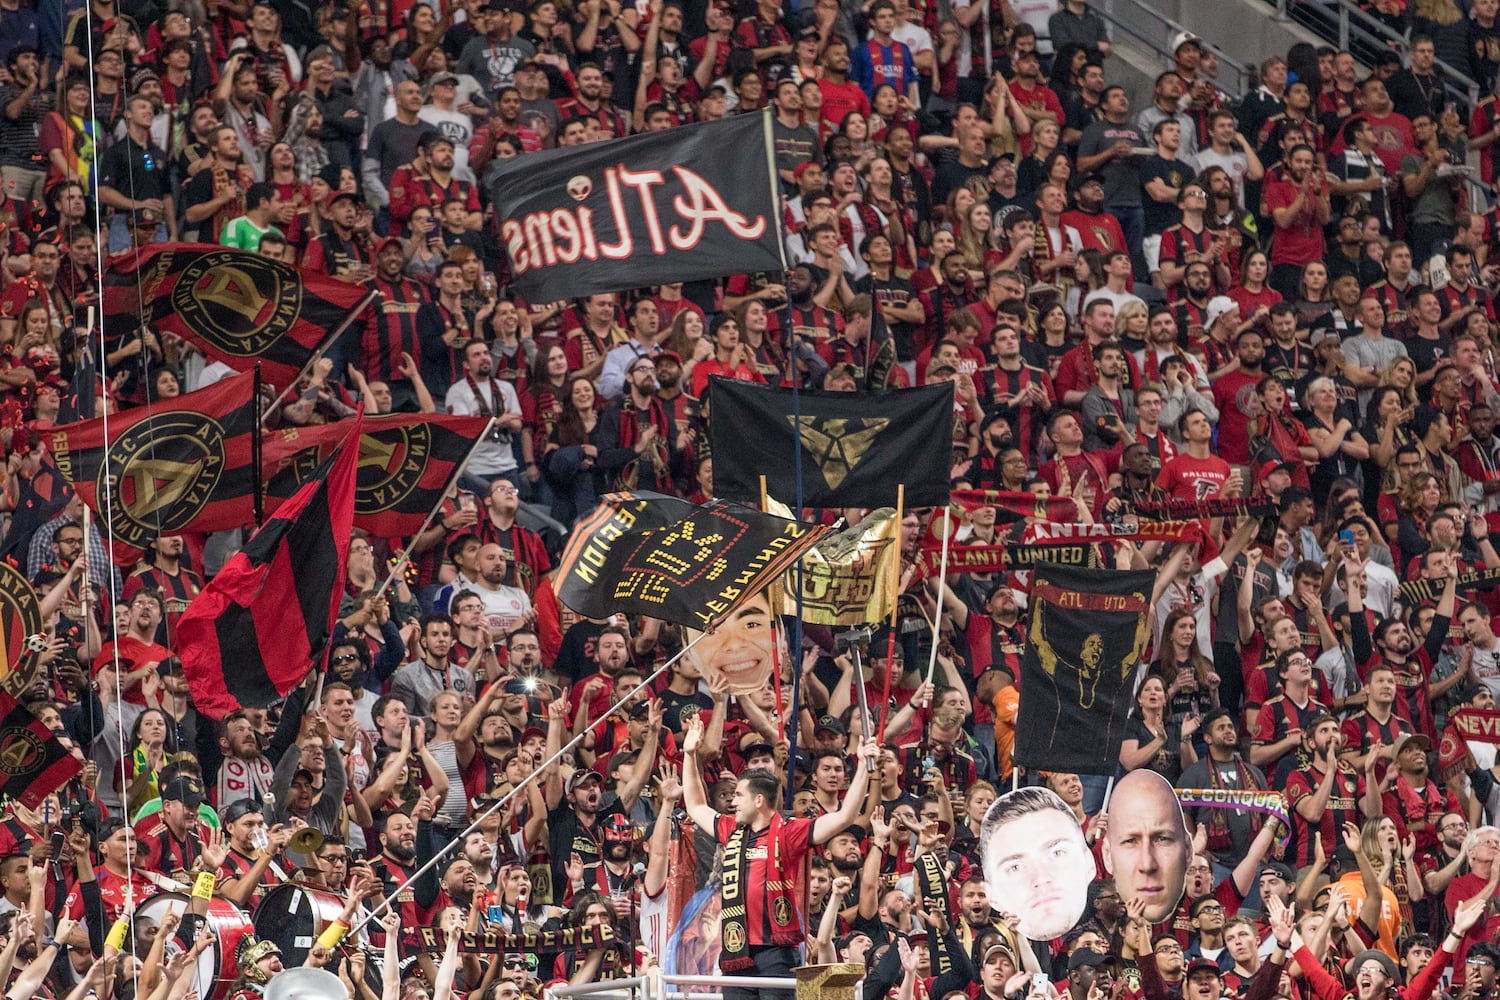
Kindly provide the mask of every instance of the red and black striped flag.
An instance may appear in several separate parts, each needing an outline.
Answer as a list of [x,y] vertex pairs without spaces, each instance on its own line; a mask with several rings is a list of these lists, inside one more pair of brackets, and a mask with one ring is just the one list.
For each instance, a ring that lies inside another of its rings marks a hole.
[[213,359],[245,372],[260,360],[265,381],[282,388],[292,383],[324,342],[370,294],[363,287],[311,272],[247,251],[208,244],[170,243],[145,247],[113,259],[106,277],[103,299],[104,317],[111,327],[144,325],[182,337]]
[[34,810],[40,810],[46,797],[82,772],[82,761],[68,751],[48,727],[9,694],[0,690],[0,773],[3,777],[0,792]]
[[305,485],[290,497],[192,602],[178,623],[180,654],[196,708],[217,720],[239,707],[265,707],[292,690],[324,655],[345,588],[348,548],[352,531],[360,418],[356,416],[349,437],[331,458],[316,470]]
[[[417,534],[487,430],[490,418],[419,414],[399,414],[365,418],[359,447],[354,524],[384,539]],[[348,421],[308,428],[289,428],[267,435],[264,445],[268,505],[294,493],[349,434]]]
[[190,530],[207,532],[237,528],[252,519],[256,472],[252,458],[252,437],[258,417],[252,373],[234,376],[197,391],[108,418],[108,439],[105,418],[57,428],[48,433],[47,441],[55,466],[84,501],[111,526],[115,561],[125,566],[133,563],[156,536]]

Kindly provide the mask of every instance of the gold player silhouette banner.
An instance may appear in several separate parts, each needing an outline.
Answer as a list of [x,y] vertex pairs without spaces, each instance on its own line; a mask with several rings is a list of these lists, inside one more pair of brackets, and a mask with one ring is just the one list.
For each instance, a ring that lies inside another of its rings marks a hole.
[[952,384],[944,383],[912,389],[859,393],[801,390],[795,407],[792,391],[715,377],[712,382],[712,452],[726,460],[715,463],[715,492],[727,499],[758,504],[762,475],[769,494],[790,500],[797,495],[794,456],[801,451],[803,504],[808,507],[868,507],[895,506],[899,484],[904,484],[907,509],[948,503],[952,450],[943,445],[953,437],[954,401]]
[[1155,571],[1106,571],[1048,562],[1034,565],[1031,591],[1032,613],[1023,660],[1014,759],[1020,765],[1078,773],[1114,775],[1126,726],[1134,680],[1149,637],[1148,616]]

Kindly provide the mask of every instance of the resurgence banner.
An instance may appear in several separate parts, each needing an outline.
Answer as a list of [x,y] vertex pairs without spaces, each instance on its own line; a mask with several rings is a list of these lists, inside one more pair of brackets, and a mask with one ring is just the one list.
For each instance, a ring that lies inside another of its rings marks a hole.
[[771,138],[770,111],[599,144],[545,151],[505,161],[490,189],[511,264],[514,286],[531,301],[554,301],[616,290],[786,268],[776,216],[778,201]]

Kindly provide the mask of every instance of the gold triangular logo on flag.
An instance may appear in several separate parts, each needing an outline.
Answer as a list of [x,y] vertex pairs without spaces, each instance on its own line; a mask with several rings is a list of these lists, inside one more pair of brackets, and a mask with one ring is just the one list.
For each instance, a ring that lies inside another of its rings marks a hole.
[[890,423],[889,418],[821,419],[811,416],[796,417],[789,415],[788,419],[798,431],[800,441],[818,463],[825,481],[830,488],[837,489],[864,458],[871,444]]

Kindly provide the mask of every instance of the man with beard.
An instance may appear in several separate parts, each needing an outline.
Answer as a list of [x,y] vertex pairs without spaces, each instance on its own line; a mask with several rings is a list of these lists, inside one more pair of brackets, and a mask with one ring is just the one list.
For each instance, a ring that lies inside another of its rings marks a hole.
[[1249,424],[1253,416],[1260,415],[1254,389],[1263,376],[1264,338],[1258,330],[1247,328],[1239,331],[1235,339],[1236,367],[1229,370],[1210,374],[1214,404],[1220,413],[1216,453],[1233,465],[1245,466],[1251,462]]
[[[502,476],[490,483],[483,495],[483,507],[472,529],[481,544],[496,543],[507,566],[506,583],[532,595],[544,575],[552,568],[546,545],[538,531],[517,521],[532,523],[536,529],[543,529],[544,519],[531,520],[531,510],[522,507],[516,486],[507,478]],[[472,579],[478,582],[477,567]]]
[[1500,510],[1500,441],[1494,434],[1495,412],[1486,401],[1470,404],[1466,414],[1469,435],[1457,446],[1456,459],[1467,483],[1463,499],[1473,506],[1476,511],[1489,512]]
[[1282,178],[1268,177],[1262,195],[1262,205],[1275,227],[1275,238],[1272,242],[1269,285],[1289,301],[1297,299],[1302,267],[1311,262],[1322,259],[1324,251],[1323,228],[1331,219],[1330,191],[1320,172],[1315,170],[1313,148],[1298,144],[1289,153],[1286,175]]
[[466,712],[454,734],[455,753],[466,796],[472,800],[489,797],[495,788],[506,780],[505,770],[516,749],[517,739],[516,730],[502,710],[503,703],[511,698],[504,683],[492,683],[480,696],[473,707]]
[[[449,355],[455,347],[462,347],[462,377],[451,384],[446,393],[445,406],[449,414],[494,418],[495,422],[471,454],[464,481],[467,485],[489,487],[502,479],[514,480],[518,470],[511,435],[522,430],[523,421],[519,399],[509,382],[493,378],[494,360],[489,348],[482,338],[470,339],[458,293],[462,282],[461,267],[446,261],[439,269],[438,282],[441,292],[438,302],[424,304],[419,315],[419,329],[424,315],[430,323],[448,324],[438,336],[441,343],[426,342],[423,349],[424,358],[428,357],[428,345]],[[476,322],[484,321],[483,310]],[[428,326],[429,331],[436,332],[436,326]]]
[[388,235],[375,246],[376,275],[367,286],[381,295],[371,310],[357,343],[358,367],[368,380],[386,382],[390,387],[393,409],[397,412],[415,412],[418,408],[418,397],[403,359],[410,357],[420,361],[420,340],[415,319],[421,307],[429,298],[421,285],[405,277],[406,253],[402,239]]
[[[617,678],[631,665],[630,638],[624,627],[610,624],[599,629],[593,642],[593,664],[576,672],[580,678],[573,686],[569,696],[572,712],[585,711],[589,720],[597,719],[609,711],[612,703],[612,688]],[[586,623],[581,622],[569,630],[569,638],[575,629]]]
[[311,271],[353,282],[360,282],[369,277],[374,259],[374,243],[369,225],[370,216],[357,194],[341,190],[333,195],[324,214],[328,224],[326,230],[311,238],[303,255],[301,266]]
[[1319,712],[1307,723],[1301,739],[1303,764],[1293,767],[1285,780],[1286,799],[1293,812],[1292,817],[1297,844],[1297,865],[1310,864],[1316,852],[1312,838],[1320,838],[1325,856],[1332,856],[1341,839],[1344,823],[1358,823],[1361,813],[1367,817],[1380,816],[1382,783],[1378,775],[1384,766],[1378,757],[1370,758],[1361,774],[1338,756],[1340,737],[1338,721],[1325,712]]
[[[432,696],[441,691],[453,691],[461,695],[473,696],[477,690],[475,675],[468,668],[454,665],[449,656],[453,643],[453,621],[448,614],[428,613],[419,620],[418,658],[397,669],[391,678],[390,695],[404,704],[411,715],[422,717]],[[499,558],[497,546],[491,553],[490,570]],[[480,570],[482,579],[487,568],[481,557]]]
[[[1185,770],[1177,782],[1178,788],[1205,788],[1256,791],[1269,789],[1265,775],[1238,753],[1239,736],[1233,713],[1225,709],[1217,709],[1204,716],[1200,727],[1207,745],[1207,754]],[[1250,853],[1252,842],[1264,824],[1260,815],[1245,810],[1204,807],[1186,809],[1186,816],[1195,828],[1207,826],[1206,847],[1224,868],[1233,868]]]
[[[1157,433],[1147,440],[1139,439],[1123,448],[1120,455],[1119,470],[1121,481],[1105,502],[1103,511],[1106,520],[1116,524],[1136,513],[1140,503],[1159,503],[1168,498],[1154,483],[1159,471],[1159,461],[1149,448],[1149,442],[1159,438],[1161,444],[1170,446],[1170,441],[1160,433],[1159,426],[1152,424]],[[1160,413],[1160,392],[1151,384],[1141,390],[1141,396],[1147,406],[1147,413]]]
[[[388,812],[379,822],[380,853],[370,865],[382,885],[382,894],[400,909],[403,947],[410,947],[416,942],[416,929],[431,924],[437,913],[440,893],[437,879],[423,879],[408,883],[417,870],[430,860],[433,854],[432,831],[432,816],[441,796],[419,795],[410,815],[400,811]],[[405,885],[398,896],[396,888]]]
[[143,589],[151,590],[163,595],[165,603],[165,618],[155,637],[157,642],[168,647],[173,645],[177,622],[191,600],[203,587],[202,577],[182,565],[185,544],[182,535],[162,535],[157,538],[151,547],[152,561],[128,577],[125,585],[125,597],[128,602]]
[[[472,343],[485,341],[476,331],[482,330],[493,308],[487,308],[481,316],[466,308],[463,298],[463,270],[459,262],[443,261],[437,267],[433,282],[436,294],[418,307],[416,322],[424,382],[433,387],[451,386],[456,380],[460,367],[467,361],[466,348]],[[472,402],[462,413],[470,413],[480,405]],[[490,409],[483,415],[494,415],[494,401],[489,401]],[[449,412],[454,412],[450,403]]]
[[1099,451],[1134,442],[1129,429],[1137,421],[1133,391],[1123,382],[1127,372],[1128,357],[1122,345],[1103,342],[1093,348],[1095,375],[1093,384],[1084,395],[1081,404],[1085,435],[1084,446],[1087,451]]
[[[1205,334],[1208,306],[1215,294],[1213,270],[1208,261],[1198,260],[1190,263],[1185,267],[1180,296],[1171,308],[1176,324],[1176,337],[1190,341],[1201,339]],[[1146,362],[1150,363],[1149,353]]]
[[525,590],[507,584],[507,563],[499,545],[495,543],[487,543],[481,546],[477,558],[479,578],[473,591],[484,602],[485,614],[492,634],[505,634],[517,628],[534,624],[537,615]]
[[[604,851],[604,835],[609,823],[616,816],[628,822],[624,805],[616,793],[604,791],[602,776],[595,770],[577,768],[564,783],[558,768],[554,763],[543,779],[548,812],[547,820],[555,900],[562,900],[579,893],[597,882],[598,873],[594,870],[601,864]],[[565,705],[559,700],[548,708],[549,727],[557,728],[560,739],[565,720]],[[574,867],[581,864],[581,873]]]
[[1419,853],[1416,860],[1418,871],[1422,876],[1424,888],[1427,894],[1436,897],[1444,895],[1449,884],[1467,869],[1467,853],[1464,848],[1470,829],[1468,821],[1460,812],[1449,812],[1439,818],[1437,831],[1438,839],[1433,848],[1426,852]]
[[1142,204],[1141,160],[1133,152],[1147,146],[1145,136],[1129,121],[1130,101],[1124,88],[1110,85],[1101,95],[1102,118],[1084,129],[1079,141],[1077,169],[1085,175],[1099,170],[1103,176],[1103,203],[1124,228],[1125,236],[1115,247],[1141,247],[1145,234],[1144,210]]
[[677,432],[668,417],[665,406],[656,396],[656,364],[651,356],[633,358],[625,374],[626,393],[609,405],[618,413],[618,449],[632,449],[635,455],[618,474],[621,484],[630,488],[670,494],[675,491],[673,475],[681,460],[681,446],[686,443],[686,432]]

